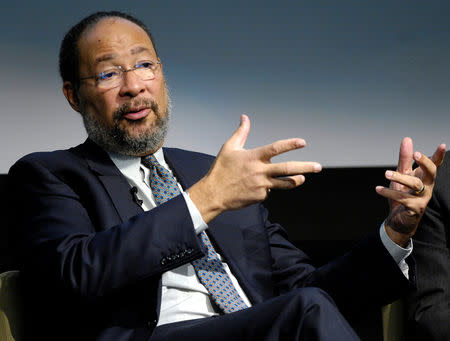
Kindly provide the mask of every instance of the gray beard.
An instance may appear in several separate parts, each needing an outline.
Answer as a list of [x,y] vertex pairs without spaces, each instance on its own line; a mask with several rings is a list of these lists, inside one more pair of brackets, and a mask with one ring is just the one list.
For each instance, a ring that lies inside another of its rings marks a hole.
[[[166,112],[163,113],[159,111],[159,107],[155,101],[142,100],[138,102],[133,102],[133,106],[146,105],[151,108],[156,117],[153,125],[143,132],[136,136],[132,136],[124,129],[120,127],[120,122],[123,118],[123,116],[131,105],[131,103],[124,104],[115,111],[113,117],[114,125],[111,127],[106,126],[93,115],[87,112],[82,111],[83,122],[89,138],[102,148],[107,151],[125,155],[140,156],[155,152],[162,144],[167,134],[170,112],[170,103],[167,107]],[[135,123],[131,122],[129,124],[139,124],[139,121]]]

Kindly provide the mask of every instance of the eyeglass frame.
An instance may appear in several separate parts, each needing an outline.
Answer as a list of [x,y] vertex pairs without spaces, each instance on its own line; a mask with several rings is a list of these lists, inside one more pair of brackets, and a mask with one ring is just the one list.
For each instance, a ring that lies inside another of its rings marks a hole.
[[[156,72],[158,69],[162,64],[160,60],[156,61],[149,61],[141,62],[137,64],[133,67],[128,69],[124,69],[121,65],[113,66],[115,67],[108,70],[116,69],[120,71],[121,80],[122,82],[124,78],[124,74],[128,72],[137,70],[142,63],[149,62],[153,63],[154,66],[155,64],[155,69],[151,71],[153,72],[155,77],[147,80],[152,80],[157,77],[156,76]],[[101,75],[105,73],[107,71],[103,71],[95,75],[86,77],[79,78],[80,81],[90,79],[96,79],[96,82],[98,82],[98,78],[102,76]],[[111,89],[112,89],[119,86],[120,82],[118,84],[110,88]]]

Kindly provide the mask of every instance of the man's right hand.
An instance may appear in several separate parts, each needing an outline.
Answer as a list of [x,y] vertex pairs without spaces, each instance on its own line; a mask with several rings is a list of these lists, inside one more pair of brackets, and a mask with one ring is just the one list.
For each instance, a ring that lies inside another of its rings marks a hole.
[[264,200],[271,189],[289,189],[294,188],[304,183],[305,179],[303,174],[320,172],[322,168],[318,162],[299,162],[295,161],[276,163],[271,163],[271,158],[286,152],[304,147],[306,143],[303,139],[295,138],[277,141],[265,146],[249,150],[243,149],[250,129],[250,120],[246,115],[242,115],[240,125],[231,137],[225,142],[209,172],[198,182],[188,190],[190,197],[207,223],[224,211],[238,209]]

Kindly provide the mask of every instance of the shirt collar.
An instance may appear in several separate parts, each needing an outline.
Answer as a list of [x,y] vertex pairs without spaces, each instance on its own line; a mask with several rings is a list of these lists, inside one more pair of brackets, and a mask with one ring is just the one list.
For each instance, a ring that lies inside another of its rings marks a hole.
[[[113,162],[116,166],[125,176],[133,178],[138,178],[140,174],[140,170],[142,166],[141,163],[141,157],[137,156],[132,156],[119,154],[111,152],[107,152]],[[164,158],[164,154],[162,148],[160,148],[153,154],[158,162],[168,170],[169,168]]]

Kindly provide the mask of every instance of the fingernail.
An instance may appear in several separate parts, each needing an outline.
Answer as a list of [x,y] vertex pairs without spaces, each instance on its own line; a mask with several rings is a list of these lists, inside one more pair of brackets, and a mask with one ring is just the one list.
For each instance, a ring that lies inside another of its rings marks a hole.
[[301,147],[305,145],[305,141],[301,139],[300,139],[296,141],[295,144],[296,147]]
[[415,152],[414,154],[414,158],[416,161],[420,160],[422,155],[421,154],[420,152]]
[[321,164],[316,164],[314,165],[314,169],[317,173],[318,172],[322,170],[322,168]]
[[385,172],[386,177],[391,178],[393,174],[393,172],[388,170],[388,171]]

